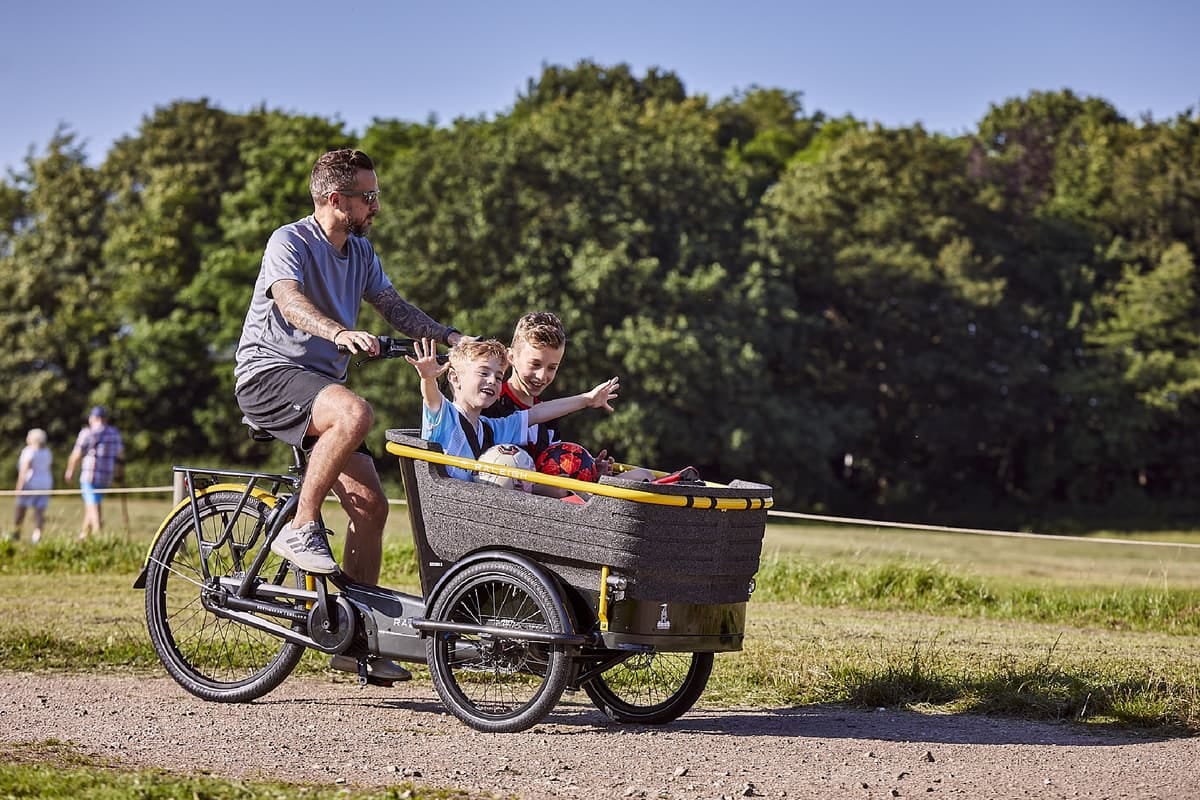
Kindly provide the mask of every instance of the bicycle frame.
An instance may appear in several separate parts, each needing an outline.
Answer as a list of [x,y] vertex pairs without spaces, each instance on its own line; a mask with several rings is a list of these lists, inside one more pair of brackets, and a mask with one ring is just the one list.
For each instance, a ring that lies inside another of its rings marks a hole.
[[[134,584],[134,588],[144,589],[146,573],[154,548],[165,531],[180,513],[187,512],[192,516],[193,527],[197,532],[197,546],[203,551],[209,551],[228,541],[237,516],[252,497],[265,503],[273,509],[266,522],[263,543],[268,546],[272,537],[298,501],[298,495],[285,496],[281,507],[279,491],[286,486],[296,491],[300,484],[300,477],[266,472],[211,469],[181,466],[176,466],[172,471],[183,476],[187,496],[168,513],[152,538],[141,571]],[[216,544],[206,544],[199,538],[200,520],[197,501],[203,497],[221,491],[238,491],[242,493],[242,499]],[[266,557],[266,547],[262,547],[239,592],[240,596],[246,596],[250,583],[250,574],[256,575]],[[198,488],[205,477],[223,479]],[[204,564],[204,579],[211,579],[205,559]],[[263,489],[259,482],[268,482],[269,488]],[[224,478],[242,482],[223,482]]]

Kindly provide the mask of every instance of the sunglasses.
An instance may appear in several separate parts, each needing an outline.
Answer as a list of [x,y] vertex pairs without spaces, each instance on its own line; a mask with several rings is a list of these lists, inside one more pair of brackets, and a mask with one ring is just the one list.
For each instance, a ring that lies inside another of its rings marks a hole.
[[351,196],[360,196],[368,205],[374,202],[378,199],[380,193],[378,190],[372,191],[351,191],[335,190],[339,195],[348,197]]

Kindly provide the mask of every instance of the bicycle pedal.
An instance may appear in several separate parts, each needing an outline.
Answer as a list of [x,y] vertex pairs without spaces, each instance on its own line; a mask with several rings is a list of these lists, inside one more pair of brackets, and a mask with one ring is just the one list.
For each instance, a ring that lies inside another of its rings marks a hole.
[[[395,681],[382,679],[368,676],[364,684],[366,684],[388,688],[390,688],[394,686]],[[360,680],[360,684],[364,682]]]

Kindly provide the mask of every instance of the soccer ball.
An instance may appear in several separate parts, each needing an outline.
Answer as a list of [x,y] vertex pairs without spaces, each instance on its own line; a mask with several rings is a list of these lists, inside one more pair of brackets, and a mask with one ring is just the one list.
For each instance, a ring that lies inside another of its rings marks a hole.
[[561,476],[595,483],[599,478],[599,472],[593,457],[582,445],[572,442],[555,442],[542,451],[536,459],[536,469],[544,474]]
[[[531,470],[535,469],[533,458],[523,449],[513,444],[499,444],[490,448],[479,457],[479,461],[518,469]],[[475,480],[479,482],[490,483],[504,488],[521,490],[528,493],[533,491],[533,483],[508,476],[479,471]]]

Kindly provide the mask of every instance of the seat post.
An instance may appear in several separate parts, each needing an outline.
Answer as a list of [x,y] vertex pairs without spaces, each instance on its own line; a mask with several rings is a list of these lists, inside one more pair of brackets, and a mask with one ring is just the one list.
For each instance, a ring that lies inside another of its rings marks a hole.
[[304,471],[306,467],[307,459],[306,451],[301,447],[293,445],[291,447],[293,458],[293,463],[288,469],[289,473],[299,476],[303,475]]

